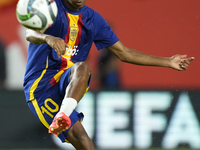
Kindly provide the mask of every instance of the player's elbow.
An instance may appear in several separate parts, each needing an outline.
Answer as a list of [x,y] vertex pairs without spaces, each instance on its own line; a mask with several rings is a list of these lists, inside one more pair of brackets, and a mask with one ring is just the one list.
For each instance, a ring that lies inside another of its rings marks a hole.
[[127,62],[127,60],[125,56],[121,55],[117,57],[121,60],[119,61],[126,62]]
[[120,60],[123,62],[129,63],[130,62],[128,58],[129,57],[123,56],[119,58],[121,59]]
[[131,56],[129,52],[127,51],[125,51],[119,55],[118,56],[119,59],[123,62],[130,62],[130,56]]

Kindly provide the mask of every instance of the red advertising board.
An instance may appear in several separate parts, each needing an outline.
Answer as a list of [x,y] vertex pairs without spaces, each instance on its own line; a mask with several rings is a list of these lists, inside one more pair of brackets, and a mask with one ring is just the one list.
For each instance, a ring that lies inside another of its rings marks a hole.
[[198,6],[200,5],[200,1],[196,0],[145,0],[104,0],[98,1],[94,0],[92,1],[88,0],[86,4],[93,8],[97,11],[108,21],[113,25],[113,28],[119,38],[126,46],[149,54],[167,57],[177,54],[187,54],[189,57],[193,55],[196,59],[191,65],[187,71],[180,72],[165,68],[147,67],[135,66],[128,64],[122,63],[120,67],[122,87],[129,88],[154,88],[181,89],[179,88],[189,89],[200,88],[200,82],[199,78],[200,74],[198,67],[200,64],[199,55],[200,57],[200,41],[199,43],[200,35],[200,12]]
[[[199,53],[200,43],[199,41],[200,37],[200,13],[199,9],[200,1],[198,0],[122,0],[87,0],[86,5],[93,8],[98,12],[108,21],[119,38],[126,46],[149,54],[167,57],[177,54],[187,54],[189,57],[194,55],[195,58],[188,70],[181,72],[166,68],[148,67],[135,66],[130,64],[123,63],[119,66],[121,87],[127,89],[147,89],[151,88],[156,89],[200,89],[200,83],[199,79],[200,73],[198,66],[200,65]],[[19,42],[23,48],[24,58],[27,54],[26,48],[18,34],[17,31],[19,24],[16,19],[15,12],[15,4],[1,11],[0,18],[1,22],[0,27],[0,35],[8,46],[11,42]],[[98,57],[98,53],[95,47],[93,45],[89,59],[93,72],[97,72]],[[98,85],[95,81],[90,84],[92,89],[98,88]]]

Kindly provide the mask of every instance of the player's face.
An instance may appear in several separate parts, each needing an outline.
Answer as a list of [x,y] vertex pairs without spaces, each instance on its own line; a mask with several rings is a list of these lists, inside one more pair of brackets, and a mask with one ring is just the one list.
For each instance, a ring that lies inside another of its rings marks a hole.
[[76,10],[76,11],[82,8],[85,4],[86,0],[64,0],[64,1],[68,8],[73,9],[71,10]]

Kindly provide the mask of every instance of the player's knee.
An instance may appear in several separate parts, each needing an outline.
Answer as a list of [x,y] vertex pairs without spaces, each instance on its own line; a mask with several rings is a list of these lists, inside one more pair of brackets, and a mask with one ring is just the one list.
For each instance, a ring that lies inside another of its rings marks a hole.
[[81,72],[85,73],[83,72],[87,73],[90,73],[90,67],[88,63],[86,62],[79,62],[78,64],[78,68]]

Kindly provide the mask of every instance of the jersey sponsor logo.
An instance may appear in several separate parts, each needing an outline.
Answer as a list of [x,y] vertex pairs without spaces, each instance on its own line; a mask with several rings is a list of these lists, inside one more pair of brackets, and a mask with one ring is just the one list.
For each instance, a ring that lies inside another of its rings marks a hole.
[[66,51],[64,55],[65,58],[69,59],[69,56],[73,56],[78,54],[79,50],[78,48],[77,50],[78,46],[73,46],[73,48],[70,47],[66,48]]

